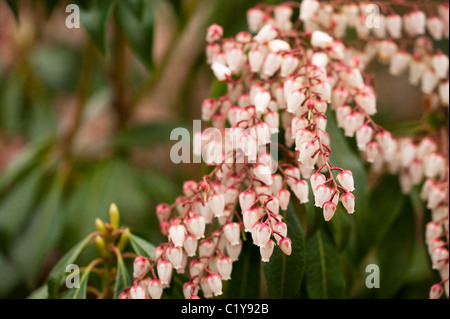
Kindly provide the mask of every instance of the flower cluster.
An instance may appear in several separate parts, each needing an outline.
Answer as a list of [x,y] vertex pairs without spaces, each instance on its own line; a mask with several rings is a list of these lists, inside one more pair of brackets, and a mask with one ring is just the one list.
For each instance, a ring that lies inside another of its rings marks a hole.
[[[431,39],[448,38],[448,5],[430,6],[431,16],[415,8],[401,18],[388,4],[376,2],[383,12],[371,16],[366,12],[367,4],[330,3],[313,0],[302,0],[299,18],[294,21],[293,14],[299,3],[287,2],[278,6],[260,5],[246,12],[250,32],[240,32],[235,37],[223,38],[223,28],[215,24],[207,29],[207,61],[216,78],[227,86],[227,93],[221,97],[206,99],[202,105],[202,119],[213,125],[194,137],[194,154],[202,157],[213,170],[198,182],[184,182],[183,193],[173,204],[161,204],[156,208],[161,231],[169,240],[158,246],[153,257],[138,257],[134,263],[135,284],[120,296],[124,298],[160,298],[164,288],[169,286],[174,268],[179,273],[189,272],[183,290],[185,298],[198,298],[199,290],[207,298],[222,294],[222,280],[230,280],[233,262],[239,258],[246,231],[250,235],[254,244],[260,247],[261,260],[268,263],[276,245],[288,256],[293,252],[283,211],[287,211],[292,195],[303,205],[313,198],[315,206],[322,208],[324,219],[330,222],[340,202],[350,215],[355,212],[354,179],[351,171],[331,165],[329,158],[332,149],[327,131],[327,116],[334,113],[338,125],[349,138],[355,136],[361,155],[379,171],[386,163],[392,173],[399,173],[402,190],[408,192],[426,178],[421,194],[433,216],[427,227],[427,241],[434,267],[441,272],[444,281],[431,289],[433,297],[442,294],[444,282],[448,293],[448,250],[442,239],[448,232],[448,167],[440,143],[430,138],[416,139],[395,137],[372,120],[377,110],[377,99],[371,76],[363,70],[375,58],[388,65],[390,74],[397,76],[409,69],[409,80],[427,95],[432,109],[448,108],[448,57],[434,48]],[[353,28],[365,45],[357,50],[344,40],[348,28]],[[284,155],[280,161],[270,151],[274,146]],[[283,144],[272,137],[283,132]]]

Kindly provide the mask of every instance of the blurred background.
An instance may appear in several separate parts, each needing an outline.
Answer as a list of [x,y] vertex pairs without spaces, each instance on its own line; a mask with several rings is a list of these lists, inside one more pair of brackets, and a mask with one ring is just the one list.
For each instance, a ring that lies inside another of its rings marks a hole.
[[[156,244],[161,240],[154,208],[160,202],[173,201],[181,192],[182,181],[190,179],[199,180],[203,169],[201,164],[177,165],[169,162],[170,132],[176,126],[191,128],[193,119],[200,119],[200,103],[212,94],[214,81],[204,53],[206,27],[215,22],[224,27],[225,37],[246,29],[246,10],[260,2],[275,4],[283,1],[227,0],[170,0],[84,1],[32,0],[10,1],[0,0],[0,298],[24,298],[44,282],[51,268],[72,245],[95,229],[95,217],[107,219],[109,203],[115,202],[121,211],[122,221],[136,233]],[[371,66],[371,71],[377,73],[376,89],[379,94],[379,113],[374,118],[388,129],[405,122],[405,128],[417,124],[423,114],[421,94],[415,88],[408,85],[406,75],[400,80],[388,75],[385,67],[376,64]],[[421,246],[415,258],[413,281],[404,281],[384,297],[427,297],[428,287],[438,279],[431,270],[426,252],[420,240],[421,233],[413,235]],[[69,13],[65,7],[72,2],[81,7],[81,27],[69,29],[65,23]],[[349,291],[349,296],[365,297]]]

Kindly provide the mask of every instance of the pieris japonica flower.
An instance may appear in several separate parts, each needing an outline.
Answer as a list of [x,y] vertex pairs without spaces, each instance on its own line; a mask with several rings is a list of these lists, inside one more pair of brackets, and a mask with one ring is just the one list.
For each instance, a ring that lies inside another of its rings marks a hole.
[[[377,58],[395,78],[406,73],[410,84],[417,86],[426,96],[430,109],[438,113],[449,106],[448,79],[449,57],[435,48],[429,37],[438,40],[448,36],[448,5],[430,5],[426,11],[421,11],[418,6],[404,4],[406,11],[398,15],[392,7],[374,15],[380,24],[375,30],[367,27],[366,3],[339,3],[304,0],[297,4],[289,2],[279,5],[258,6],[247,11],[248,31],[224,39],[222,27],[214,25],[206,30],[206,56],[215,77],[226,85],[227,92],[223,96],[206,99],[201,106],[201,117],[221,133],[200,132],[194,135],[194,155],[202,156],[211,169],[199,182],[187,181],[183,186],[183,193],[173,205],[161,204],[156,208],[161,231],[168,240],[155,249],[156,259],[138,257],[134,264],[134,277],[140,280],[155,266],[158,276],[150,280],[146,287],[151,299],[161,298],[162,289],[169,286],[173,269],[183,272],[188,261],[190,279],[183,287],[184,298],[197,298],[199,290],[206,299],[222,294],[222,281],[231,279],[232,263],[240,258],[242,251],[242,231],[247,232],[246,237],[259,247],[262,262],[269,262],[275,248],[290,256],[294,243],[287,237],[289,221],[284,213],[295,199],[302,205],[309,201],[308,178],[314,198],[314,206],[322,208],[324,221],[331,222],[339,204],[351,215],[355,212],[356,193],[353,173],[345,168],[335,167],[329,161],[335,147],[330,131],[333,122],[328,116],[335,116],[338,128],[347,137],[355,139],[362,158],[372,164],[373,173],[386,171],[398,175],[402,192],[409,193],[415,185],[422,185],[420,195],[433,216],[425,231],[425,239],[432,262],[444,281],[431,287],[430,298],[439,298],[448,285],[448,269],[448,251],[441,238],[448,230],[448,170],[438,134],[429,137],[418,135],[413,138],[398,138],[377,124],[372,117],[377,113],[377,96],[371,75],[367,73],[367,66]],[[282,133],[279,150],[284,154],[279,164],[269,151],[273,146],[273,133]],[[358,48],[344,40],[348,28],[354,28]],[[296,6],[300,9],[299,21],[292,21]],[[145,297],[138,288],[130,296]]]

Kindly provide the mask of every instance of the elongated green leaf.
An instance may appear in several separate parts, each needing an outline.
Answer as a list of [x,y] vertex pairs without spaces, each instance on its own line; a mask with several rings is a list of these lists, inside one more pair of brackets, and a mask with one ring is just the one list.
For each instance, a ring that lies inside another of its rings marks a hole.
[[48,299],[48,285],[47,287],[46,283],[31,293],[26,299]]
[[117,299],[120,293],[123,292],[126,287],[131,285],[132,281],[127,269],[125,266],[123,259],[120,256],[117,261],[117,272],[114,290],[114,299]]
[[332,220],[329,224],[334,239],[336,244],[336,247],[340,253],[342,251],[346,248],[350,238],[352,231],[350,220],[353,216],[348,214],[346,210],[343,207],[339,206]]
[[286,213],[286,222],[288,230],[288,236],[292,241],[292,252],[290,256],[286,256],[279,247],[275,247],[274,251],[268,263],[263,263],[263,270],[267,286],[268,292],[271,298],[294,298],[299,291],[305,273],[306,263],[306,254],[305,243],[301,226],[296,215],[291,206],[290,206]]
[[103,54],[107,53],[108,49],[107,43],[106,34],[108,23],[111,17],[116,2],[109,0],[90,0],[88,7],[80,12],[80,16],[81,22],[94,43],[99,49]]
[[373,191],[370,198],[370,212],[365,215],[367,216],[357,216],[358,220],[357,229],[359,235],[358,246],[361,257],[364,257],[371,247],[377,246],[392,226],[392,225],[399,215],[404,204],[405,198],[401,193],[398,182],[398,177],[387,175]]
[[87,268],[81,277],[79,283],[79,287],[77,288],[74,287],[69,289],[68,293],[64,295],[64,299],[86,299],[87,290],[87,286],[91,269]]
[[33,203],[43,172],[41,168],[37,168],[32,174],[28,176],[15,187],[11,191],[0,205],[0,232],[3,232],[10,236],[17,233],[19,229],[23,227],[25,220],[31,211]]
[[170,142],[170,135],[173,129],[174,129],[183,125],[181,123],[169,122],[156,122],[138,126],[136,126],[126,130],[120,132],[116,134],[112,141],[113,145],[117,147],[124,147],[126,148],[144,146],[146,147],[153,146]]
[[32,144],[9,166],[6,169],[0,176],[0,193],[3,193],[6,188],[27,170],[34,165],[39,162],[44,155],[52,146],[54,142],[54,137],[46,137],[48,138],[43,138],[37,141]]
[[71,248],[59,261],[54,267],[50,273],[47,281],[48,289],[48,294],[49,298],[56,298],[59,290],[64,281],[66,273],[66,268],[68,264],[73,264],[83,251],[88,244],[92,236],[89,235]]
[[0,297],[6,297],[20,282],[20,277],[13,263],[0,253],[0,270],[1,278],[0,293]]
[[324,221],[323,213],[323,209],[314,206],[314,196],[312,190],[309,193],[309,202],[304,205],[306,212],[307,225],[306,232],[306,238],[309,238],[323,225]]
[[40,205],[28,228],[25,231],[15,242],[12,251],[13,259],[17,266],[19,271],[25,280],[25,283],[30,287],[34,287],[44,263],[47,255],[57,242],[60,236],[62,229],[62,215],[60,211],[63,185],[62,179],[57,175],[52,184],[46,197]]
[[128,40],[133,51],[139,59],[149,70],[153,69],[152,49],[154,26],[154,5],[155,1],[139,0],[130,0],[126,1],[117,1],[117,14],[120,25]]
[[233,263],[233,268],[231,277],[232,279],[228,284],[226,292],[226,296],[229,298],[244,299],[255,299],[259,298],[260,292],[260,262],[261,258],[259,248],[250,241],[252,240],[248,240],[243,243],[242,251],[238,261]]
[[322,228],[321,230],[316,232],[312,237],[308,239],[306,243],[307,252],[306,285],[307,291],[309,298],[316,299],[339,298],[343,298],[345,291],[345,282],[342,271],[340,257],[334,244],[331,239]]
[[[376,294],[381,298],[395,298],[396,294],[400,289],[405,281],[408,272],[412,264],[412,260],[415,240],[415,230],[414,211],[409,201],[405,201],[400,213],[390,229],[378,246],[377,253],[379,259],[380,277],[380,288],[376,289]],[[427,296],[424,293],[424,298]]]
[[129,240],[133,248],[133,249],[138,255],[147,257],[154,258],[154,252],[155,246],[150,243],[142,238],[137,236],[133,234],[129,234]]

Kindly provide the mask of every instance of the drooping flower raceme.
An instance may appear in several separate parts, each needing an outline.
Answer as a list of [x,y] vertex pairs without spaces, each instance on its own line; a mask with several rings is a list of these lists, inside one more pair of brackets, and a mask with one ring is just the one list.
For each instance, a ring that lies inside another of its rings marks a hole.
[[[377,112],[377,97],[370,78],[364,71],[369,62],[376,58],[388,65],[390,74],[397,76],[409,70],[409,81],[429,96],[431,109],[448,108],[448,57],[432,47],[432,42],[424,35],[427,31],[433,39],[448,38],[448,6],[441,5],[436,8],[436,16],[428,17],[421,11],[414,9],[403,17],[391,13],[378,16],[382,23],[381,30],[370,29],[364,24],[366,12],[363,5],[337,4],[312,0],[302,0],[299,19],[293,23],[293,1],[275,7],[260,5],[246,12],[250,33],[241,32],[234,37],[223,38],[224,31],[216,24],[207,29],[207,61],[216,79],[226,85],[227,91],[222,97],[206,99],[202,106],[202,119],[212,124],[213,131],[209,128],[196,135],[196,152],[213,170],[199,181],[185,181],[182,195],[172,204],[159,204],[157,210],[161,231],[169,239],[156,248],[153,258],[139,257],[135,262],[135,286],[126,290],[124,295],[133,298],[161,298],[162,289],[169,286],[173,272],[184,273],[190,278],[183,286],[185,298],[197,298],[200,290],[205,298],[221,295],[222,281],[231,279],[232,263],[238,259],[242,248],[243,233],[259,247],[262,261],[268,263],[275,248],[289,256],[293,246],[283,211],[288,209],[290,201],[297,199],[301,205],[313,198],[314,205],[321,208],[325,221],[331,221],[340,204],[350,215],[357,211],[355,196],[352,192],[357,188],[351,171],[332,165],[329,160],[332,148],[327,130],[328,116],[335,116],[337,124],[347,137],[354,137],[364,159],[373,164],[374,170],[379,170],[386,164],[390,171],[400,175],[400,183],[405,194],[425,179],[421,195],[432,212],[432,221],[427,227],[427,243],[434,267],[441,273],[443,281],[431,288],[430,297],[440,296],[444,288],[448,296],[448,249],[441,238],[448,235],[448,167],[445,163],[445,156],[434,138],[419,139],[397,138],[374,122],[371,116]],[[356,28],[359,39],[365,40],[366,46],[358,50],[349,46],[343,38],[348,27]],[[413,38],[414,45],[411,53],[401,48],[398,43],[402,37]],[[281,152],[282,159],[275,158],[270,150],[274,146]],[[278,132],[282,134],[283,143],[276,145]]]

